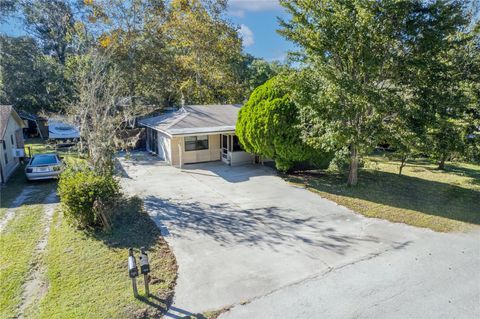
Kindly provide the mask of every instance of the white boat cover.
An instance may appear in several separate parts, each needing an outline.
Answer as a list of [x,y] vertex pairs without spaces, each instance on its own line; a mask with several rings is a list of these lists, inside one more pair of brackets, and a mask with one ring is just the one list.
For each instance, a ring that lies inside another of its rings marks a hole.
[[49,136],[50,139],[76,139],[80,137],[79,130],[76,128],[70,125],[63,122],[61,122],[57,120],[50,120],[49,118],[48,122]]

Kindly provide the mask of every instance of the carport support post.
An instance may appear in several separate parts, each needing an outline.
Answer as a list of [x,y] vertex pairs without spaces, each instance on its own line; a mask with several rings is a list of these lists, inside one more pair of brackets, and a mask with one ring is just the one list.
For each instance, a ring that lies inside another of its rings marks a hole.
[[[182,148],[180,144],[178,144],[179,154],[179,167],[181,170],[182,166]],[[182,136],[182,141],[183,143],[183,139],[184,139]]]

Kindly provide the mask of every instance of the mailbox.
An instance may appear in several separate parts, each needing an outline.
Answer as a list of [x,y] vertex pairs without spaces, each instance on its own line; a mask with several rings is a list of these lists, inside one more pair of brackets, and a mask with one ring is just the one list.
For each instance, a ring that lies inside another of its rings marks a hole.
[[146,252],[144,247],[141,248],[140,257],[140,267],[141,273],[145,275],[149,273],[150,272],[150,268],[148,256]]
[[128,265],[128,269],[130,278],[134,278],[138,276],[139,275],[138,268],[136,264],[136,260],[134,256],[133,255],[133,250],[131,247],[129,250]]

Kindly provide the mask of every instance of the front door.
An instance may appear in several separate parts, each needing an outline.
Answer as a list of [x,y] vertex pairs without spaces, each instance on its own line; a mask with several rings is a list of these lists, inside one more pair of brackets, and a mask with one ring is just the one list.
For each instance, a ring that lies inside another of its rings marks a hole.
[[221,155],[222,161],[226,163],[227,164],[229,164],[228,153],[229,135],[223,135],[222,133],[221,138]]
[[158,150],[158,156],[161,160],[165,160],[166,151],[165,147],[166,143],[166,137],[162,135],[160,135],[158,145],[159,143]]

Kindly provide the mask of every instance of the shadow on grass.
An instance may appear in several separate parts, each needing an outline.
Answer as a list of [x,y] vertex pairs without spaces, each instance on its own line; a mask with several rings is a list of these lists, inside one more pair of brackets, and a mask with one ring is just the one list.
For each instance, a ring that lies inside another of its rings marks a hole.
[[355,198],[370,201],[376,203],[404,209],[412,210],[427,214],[464,222],[480,225],[480,192],[450,184],[427,180],[419,178],[391,173],[376,171],[359,171],[359,184],[355,187],[347,187],[345,183],[346,177],[340,174],[304,172],[286,177],[291,181],[305,183],[310,187],[325,193]]
[[0,208],[10,208],[17,197],[26,189],[30,196],[20,203],[20,205],[26,203],[30,205],[43,203],[44,198],[46,193],[48,193],[56,188],[57,180],[49,180],[27,181],[24,170],[26,165],[20,165],[10,177],[6,184],[0,186]]
[[[111,248],[126,251],[130,247],[134,249],[134,255],[138,256],[141,247],[145,247],[149,255],[150,266],[152,271],[149,275],[151,287],[158,284],[162,285],[169,284],[157,293],[152,290],[149,296],[139,296],[136,298],[147,306],[136,310],[133,314],[133,318],[160,318],[168,309],[172,303],[177,268],[174,256],[155,224],[148,215],[143,210],[143,203],[141,199],[137,197],[130,198],[122,198],[117,205],[117,210],[112,219],[112,228],[109,232],[98,230],[94,230],[86,231],[87,234],[102,242]],[[140,275],[139,280],[143,286],[143,275]],[[127,253],[124,258],[127,260]],[[137,258],[137,267],[139,262]]]
[[90,235],[103,242],[107,245],[114,248],[130,248],[139,249],[144,246],[147,250],[157,243],[158,238],[161,234],[157,227],[147,214],[143,212],[142,200],[136,197],[130,198],[121,198],[117,204],[116,211],[112,219],[112,231],[90,230],[85,231]]
[[445,172],[452,173],[461,176],[469,177],[475,180],[472,182],[477,185],[480,184],[480,170],[477,170],[469,168],[462,166],[452,164],[448,164],[446,165],[445,166]]

